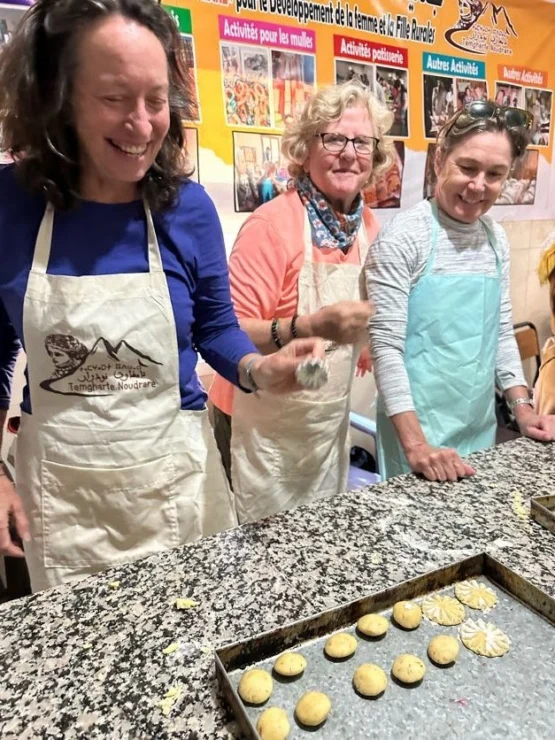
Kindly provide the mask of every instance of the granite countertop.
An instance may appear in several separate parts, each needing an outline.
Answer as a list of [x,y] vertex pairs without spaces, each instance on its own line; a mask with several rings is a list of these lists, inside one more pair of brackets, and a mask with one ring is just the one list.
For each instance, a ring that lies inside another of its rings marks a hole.
[[[555,598],[555,536],[529,518],[529,497],[555,492],[555,447],[520,439],[471,457],[479,474],[456,484],[431,483],[408,476],[289,512],[86,579],[73,586],[65,586],[0,606],[0,738],[185,738],[227,738],[236,736],[236,727],[218,692],[212,649],[382,589],[484,550]],[[168,716],[161,711],[160,702],[168,690],[178,685],[180,692]],[[173,607],[177,596],[193,599],[199,606],[178,611]],[[165,647],[178,642],[177,650],[164,654]]]

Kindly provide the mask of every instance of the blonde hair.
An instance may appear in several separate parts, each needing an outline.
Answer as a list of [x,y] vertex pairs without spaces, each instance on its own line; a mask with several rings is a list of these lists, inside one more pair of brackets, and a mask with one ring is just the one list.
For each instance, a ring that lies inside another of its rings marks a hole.
[[395,160],[394,143],[389,139],[384,138],[393,123],[393,114],[376,97],[373,93],[357,81],[350,81],[340,84],[319,89],[306,104],[302,112],[295,122],[290,125],[283,136],[282,143],[282,153],[289,162],[288,169],[293,178],[302,177],[312,139],[328,124],[339,120],[347,108],[360,106],[366,109],[373,126],[375,135],[379,142],[373,154],[373,166],[371,175],[364,187],[378,180],[391,166]]

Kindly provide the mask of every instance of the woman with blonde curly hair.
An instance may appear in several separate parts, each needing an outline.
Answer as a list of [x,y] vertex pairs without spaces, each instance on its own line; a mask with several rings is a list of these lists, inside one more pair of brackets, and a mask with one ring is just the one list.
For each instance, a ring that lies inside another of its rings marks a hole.
[[249,521],[345,490],[349,463],[349,429],[350,389],[372,311],[361,283],[361,272],[367,250],[378,230],[377,220],[361,199],[361,191],[388,169],[393,159],[392,144],[384,138],[392,123],[392,114],[360,83],[348,82],[318,91],[306,105],[298,120],[289,126],[283,138],[282,147],[295,187],[257,209],[243,224],[230,257],[230,279],[236,312],[241,324],[261,352],[271,354],[296,337],[318,336],[326,340],[330,380],[323,390],[309,395],[301,391],[276,404],[267,393],[251,397],[233,393],[233,388],[218,376],[210,390],[215,409],[215,433],[224,462],[230,468],[240,521]]

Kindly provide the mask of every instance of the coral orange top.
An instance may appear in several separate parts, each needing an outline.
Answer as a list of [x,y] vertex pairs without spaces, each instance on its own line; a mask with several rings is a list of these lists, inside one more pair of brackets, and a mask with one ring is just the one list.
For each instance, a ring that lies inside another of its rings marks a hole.
[[[304,229],[305,209],[296,191],[290,190],[258,208],[244,223],[238,235],[229,259],[229,267],[231,292],[236,314],[239,319],[254,318],[266,320],[277,318],[290,318],[295,314],[298,303],[298,277],[304,261]],[[346,254],[338,248],[329,249],[313,247],[313,262],[360,264],[358,238]],[[217,408],[229,415],[232,411],[234,386],[217,374],[210,389],[209,397]],[[370,209],[364,208],[363,215],[369,243],[373,241],[379,229],[379,224]],[[344,300],[352,300],[353,296],[345,296]]]

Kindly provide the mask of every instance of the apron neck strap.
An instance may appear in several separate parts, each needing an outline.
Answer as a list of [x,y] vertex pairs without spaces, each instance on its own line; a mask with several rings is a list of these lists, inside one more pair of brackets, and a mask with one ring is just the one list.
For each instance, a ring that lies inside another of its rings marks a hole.
[[149,271],[152,272],[163,272],[163,265],[158,241],[150,208],[145,199],[143,202],[145,211],[147,226],[148,251]]
[[[52,240],[54,217],[54,208],[52,204],[48,202],[40,225],[36,241],[31,270],[36,273],[42,274],[46,274],[50,256]],[[148,253],[149,272],[163,272],[163,266],[158,242],[156,234],[151,211],[146,201],[143,201],[146,219],[147,229]]]
[[36,241],[31,270],[36,273],[45,274],[49,261],[52,237],[54,216],[54,208],[51,203],[47,204],[39,229]]

